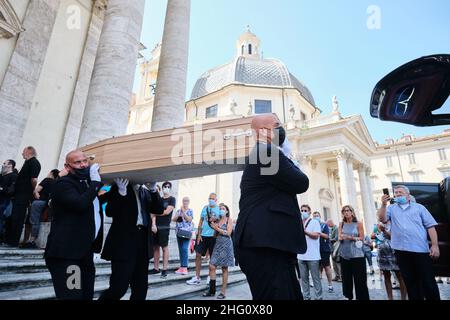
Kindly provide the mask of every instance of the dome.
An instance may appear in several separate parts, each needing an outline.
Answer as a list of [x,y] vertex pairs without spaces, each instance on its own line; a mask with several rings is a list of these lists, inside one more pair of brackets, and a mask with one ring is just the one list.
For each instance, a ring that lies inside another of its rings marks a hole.
[[284,63],[276,59],[257,59],[249,57],[239,56],[230,63],[217,67],[206,72],[197,81],[191,95],[191,100],[196,99],[217,91],[230,84],[239,84],[274,87],[285,88],[296,88],[308,102],[315,106],[314,98],[308,88],[294,76],[290,73]]

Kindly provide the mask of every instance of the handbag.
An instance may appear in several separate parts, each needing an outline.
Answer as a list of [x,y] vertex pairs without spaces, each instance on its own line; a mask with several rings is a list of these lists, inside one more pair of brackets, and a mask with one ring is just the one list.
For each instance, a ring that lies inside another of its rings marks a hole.
[[178,229],[177,232],[177,237],[185,239],[191,239],[192,237],[192,231],[182,229]]

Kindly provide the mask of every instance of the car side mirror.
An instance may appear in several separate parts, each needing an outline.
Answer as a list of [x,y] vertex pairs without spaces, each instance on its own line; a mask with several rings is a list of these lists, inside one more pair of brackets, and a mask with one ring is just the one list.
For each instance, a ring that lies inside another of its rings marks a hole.
[[432,112],[442,107],[450,94],[450,55],[446,54],[427,56],[410,62],[396,69],[385,77],[376,85],[372,94],[370,105],[370,112],[372,117],[377,118],[383,121],[390,121],[411,124],[417,126],[429,126],[446,125],[450,124],[450,114],[442,114],[434,115]]

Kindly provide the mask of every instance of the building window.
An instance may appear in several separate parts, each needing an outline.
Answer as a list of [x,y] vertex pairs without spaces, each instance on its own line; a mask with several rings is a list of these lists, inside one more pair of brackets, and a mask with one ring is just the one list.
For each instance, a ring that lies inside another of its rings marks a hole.
[[438,149],[439,157],[441,161],[447,160],[446,151],[443,147],[442,149]]
[[386,163],[388,167],[393,167],[393,165],[392,156],[387,156],[386,159]]
[[306,119],[306,114],[304,112],[300,112],[300,116],[302,121],[305,121]]
[[408,154],[408,156],[410,165],[416,164],[415,158],[415,154],[413,153],[412,153]]
[[205,117],[206,119],[213,118],[217,117],[218,111],[218,105],[213,105],[215,106],[208,107],[206,110],[206,115]]
[[255,100],[255,114],[259,114],[272,113],[272,102],[269,100]]
[[411,172],[410,174],[413,181],[414,182],[420,182],[420,173],[416,172]]
[[241,55],[244,55],[245,49],[245,45],[242,45],[241,50]]
[[330,217],[329,215],[330,213],[330,209],[327,207],[323,207],[323,221],[327,221]]
[[248,47],[248,51],[249,55],[252,55],[252,44],[249,44]]

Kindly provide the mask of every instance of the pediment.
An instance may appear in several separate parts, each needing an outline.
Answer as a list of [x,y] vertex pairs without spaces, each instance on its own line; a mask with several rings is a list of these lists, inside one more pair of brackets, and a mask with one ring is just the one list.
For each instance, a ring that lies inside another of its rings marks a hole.
[[5,38],[7,39],[15,36],[24,31],[24,30],[20,21],[12,6],[8,0],[0,0],[0,38]]

